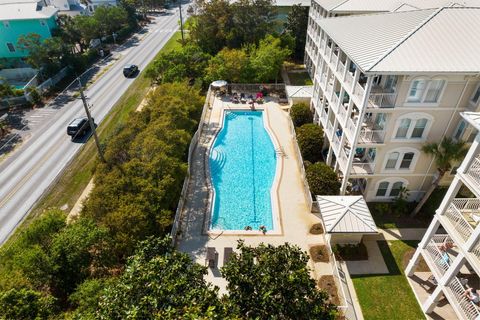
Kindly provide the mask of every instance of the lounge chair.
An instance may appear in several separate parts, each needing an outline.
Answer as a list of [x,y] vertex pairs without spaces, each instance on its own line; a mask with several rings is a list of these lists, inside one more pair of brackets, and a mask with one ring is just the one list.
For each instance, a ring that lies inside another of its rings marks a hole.
[[216,255],[217,255],[216,251],[214,247],[207,247],[207,249],[206,264],[211,268],[215,268],[216,264]]
[[223,265],[225,266],[228,262],[233,252],[233,249],[230,247],[225,247],[224,250],[224,256]]
[[243,93],[240,94],[240,99],[241,103],[246,103],[247,101],[245,97],[245,94]]

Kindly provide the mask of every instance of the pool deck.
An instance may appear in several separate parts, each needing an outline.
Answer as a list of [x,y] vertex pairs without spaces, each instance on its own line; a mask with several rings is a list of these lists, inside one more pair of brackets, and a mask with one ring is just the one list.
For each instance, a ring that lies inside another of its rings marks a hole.
[[[208,269],[206,280],[219,287],[221,293],[225,293],[226,282],[222,277],[219,269],[223,266],[224,248],[232,248],[236,250],[238,240],[243,239],[247,245],[257,245],[263,243],[278,245],[288,242],[296,245],[306,252],[312,245],[326,244],[323,235],[310,235],[309,230],[313,224],[321,222],[320,218],[310,212],[299,167],[299,160],[296,155],[294,141],[290,128],[290,118],[287,112],[276,102],[267,100],[264,104],[256,105],[258,111],[263,109],[273,135],[275,148],[283,148],[282,164],[278,172],[279,183],[277,191],[278,195],[278,208],[281,227],[279,232],[262,234],[258,231],[241,231],[242,234],[221,233],[213,234],[205,231],[210,217],[209,207],[210,188],[206,158],[214,137],[220,128],[223,111],[229,108],[235,110],[242,109],[249,110],[249,106],[245,104],[233,104],[225,99],[214,97],[211,106],[205,117],[205,126],[191,159],[191,175],[181,221],[181,234],[178,239],[177,244],[178,249],[189,254],[199,264],[206,265],[206,247],[213,247],[216,251],[216,267]],[[332,275],[332,266],[328,263],[314,263],[310,260],[309,264],[314,278],[318,278],[322,275]]]

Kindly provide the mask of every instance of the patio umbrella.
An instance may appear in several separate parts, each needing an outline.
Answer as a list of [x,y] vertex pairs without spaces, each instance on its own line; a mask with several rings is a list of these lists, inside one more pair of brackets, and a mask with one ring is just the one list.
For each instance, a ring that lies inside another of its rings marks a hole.
[[227,81],[221,80],[217,80],[211,83],[212,88],[217,89],[224,87],[228,85]]

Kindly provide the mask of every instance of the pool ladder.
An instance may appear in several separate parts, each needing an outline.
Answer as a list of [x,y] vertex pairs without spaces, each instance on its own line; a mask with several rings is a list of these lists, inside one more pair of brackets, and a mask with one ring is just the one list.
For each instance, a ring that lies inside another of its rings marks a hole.
[[283,147],[280,147],[275,149],[275,153],[277,156],[286,157],[286,154]]

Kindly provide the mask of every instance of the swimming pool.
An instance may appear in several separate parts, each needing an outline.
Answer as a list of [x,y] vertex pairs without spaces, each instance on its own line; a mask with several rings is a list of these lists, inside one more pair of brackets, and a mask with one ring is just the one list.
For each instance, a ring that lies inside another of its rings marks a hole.
[[270,137],[264,126],[263,111],[226,111],[224,115],[223,126],[216,138],[209,155],[210,173],[214,191],[214,196],[212,210],[212,216],[210,228],[214,230],[244,230],[248,226],[257,231],[263,224],[269,231],[274,228],[272,213],[272,207],[271,190],[276,171],[277,160],[274,146]]

